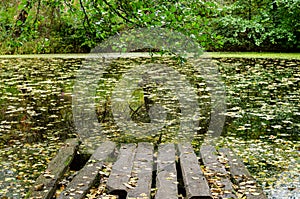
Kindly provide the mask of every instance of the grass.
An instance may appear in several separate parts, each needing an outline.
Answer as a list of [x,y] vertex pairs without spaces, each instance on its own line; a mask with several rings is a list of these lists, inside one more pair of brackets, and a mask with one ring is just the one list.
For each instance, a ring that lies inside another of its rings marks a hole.
[[[219,58],[223,57],[228,58],[262,58],[281,59],[293,59],[300,60],[300,53],[281,53],[261,52],[208,52],[208,55],[212,57],[213,58]],[[20,55],[0,55],[0,59],[7,58],[85,58],[90,55],[87,53],[85,54],[40,54]],[[121,55],[127,57],[136,56],[149,56],[149,53],[125,53],[127,54],[123,54]],[[120,54],[116,54],[115,56],[120,56]]]
[[262,52],[264,53],[258,52],[209,52],[208,54],[213,58],[225,57],[226,58],[234,57],[241,58],[264,58],[281,59],[295,59],[300,60],[300,53],[280,53]]

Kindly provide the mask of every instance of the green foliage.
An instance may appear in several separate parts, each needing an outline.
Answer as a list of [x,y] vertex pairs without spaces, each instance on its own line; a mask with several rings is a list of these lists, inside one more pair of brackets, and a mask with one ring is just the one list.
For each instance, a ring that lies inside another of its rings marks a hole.
[[217,33],[223,36],[225,44],[223,50],[236,51],[262,51],[299,51],[300,22],[299,18],[300,2],[297,0],[281,0],[271,1],[267,0],[261,1],[247,1],[239,0],[229,6],[226,6],[225,11],[226,15],[218,18],[218,28],[216,29]]
[[35,0],[31,1],[21,0],[10,0],[0,2],[0,48],[2,54],[48,53],[87,52],[108,37],[129,29],[140,28],[150,28],[161,27],[180,32],[194,39],[207,50],[244,51],[299,51],[300,47],[300,4],[299,0],[239,0],[232,2],[228,0],[222,1],[206,1],[186,0],[174,1],[158,0],[154,1],[126,0],[121,1],[115,0],[95,0],[91,1],[81,0],[68,0],[64,1],[54,0]]
[[[212,46],[217,47],[222,44],[221,37],[210,33],[213,31],[210,25],[210,18],[216,17],[218,12],[214,3],[204,2],[199,5],[199,1],[177,1],[171,2],[162,0],[156,1],[105,1],[100,0],[90,1],[60,1],[34,0],[28,5],[27,1],[21,2],[13,14],[9,13],[6,14],[5,23],[11,25],[12,29],[3,31],[3,35],[7,35],[11,39],[0,38],[3,42],[0,47],[7,50],[2,51],[3,54],[45,53],[66,52],[87,52],[102,40],[121,31],[139,27],[162,27],[178,31],[197,40],[202,46],[208,49]],[[28,13],[25,22],[13,18],[13,16],[19,16],[22,10],[26,10]],[[16,37],[16,30],[20,33]],[[4,9],[1,13],[6,11]]]

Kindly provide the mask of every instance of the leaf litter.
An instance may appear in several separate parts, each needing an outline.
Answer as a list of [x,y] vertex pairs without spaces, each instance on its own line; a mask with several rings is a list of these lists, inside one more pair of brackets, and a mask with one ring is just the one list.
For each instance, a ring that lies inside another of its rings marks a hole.
[[[300,90],[300,73],[299,60],[235,59],[224,58],[216,60],[223,79],[226,85],[227,103],[226,123],[223,134],[217,142],[217,146],[227,146],[236,152],[243,160],[250,171],[270,196],[280,196],[283,192],[287,195],[299,192],[299,168]],[[76,136],[72,119],[71,101],[72,97],[72,88],[76,73],[82,64],[83,59],[7,59],[1,61],[0,68],[0,157],[0,197],[19,198],[24,197],[29,188],[51,160],[66,138]],[[96,108],[99,119],[103,126],[106,136],[110,139],[117,142],[136,142],[140,141],[163,142],[170,142],[178,128],[180,114],[178,110],[179,104],[174,94],[155,85],[150,86],[151,99],[163,105],[168,112],[169,126],[163,130],[162,136],[153,135],[137,140],[133,136],[122,134],[112,119],[110,96],[114,87],[126,70],[140,64],[154,62],[148,59],[119,59],[111,65],[109,69],[100,80],[95,99],[98,104]],[[164,60],[156,59],[155,63],[166,63],[186,76],[199,95],[199,103],[207,108],[210,102],[210,97],[204,81],[188,64],[184,67],[171,59]],[[137,89],[130,103],[132,119],[138,123],[146,122],[149,118],[143,105],[143,93]],[[199,148],[203,139],[201,135],[207,129],[209,112],[209,108],[201,110],[199,133],[193,142],[195,149]],[[103,192],[101,186],[92,189],[90,196]]]

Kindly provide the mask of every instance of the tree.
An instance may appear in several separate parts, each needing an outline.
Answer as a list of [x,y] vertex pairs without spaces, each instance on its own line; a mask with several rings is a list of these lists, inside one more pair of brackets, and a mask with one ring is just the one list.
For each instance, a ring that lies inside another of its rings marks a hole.
[[153,1],[139,0],[50,0],[10,0],[1,2],[0,16],[0,46],[2,53],[44,53],[67,52],[88,52],[100,42],[112,35],[119,33],[125,30],[143,27],[163,27],[181,32],[195,39],[207,50],[244,51],[295,51],[300,49],[299,28],[299,12],[300,4],[299,0],[241,0],[209,1],[187,0],[172,1],[160,0]]

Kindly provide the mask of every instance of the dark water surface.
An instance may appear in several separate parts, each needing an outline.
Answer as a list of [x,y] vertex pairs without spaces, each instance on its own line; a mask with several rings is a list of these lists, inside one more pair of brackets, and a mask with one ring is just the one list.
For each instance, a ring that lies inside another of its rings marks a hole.
[[[223,58],[215,59],[210,61],[217,65],[221,74],[226,90],[227,102],[226,122],[222,135],[215,144],[219,146],[226,146],[232,148],[244,161],[252,173],[268,193],[279,199],[281,194],[294,196],[299,190],[299,174],[300,170],[299,161],[300,103],[300,60]],[[73,86],[76,79],[76,73],[87,60],[83,58],[24,58],[8,59],[2,58],[0,62],[0,189],[0,197],[5,196],[16,198],[22,198],[39,174],[46,166],[66,138],[77,136],[72,113],[72,98]],[[117,142],[128,142],[147,141],[157,143],[174,141],[174,132],[178,131],[179,119],[181,114],[179,100],[166,90],[160,91],[158,86],[144,85],[135,91],[129,105],[132,120],[138,123],[148,123],[150,118],[145,105],[145,98],[143,94],[146,87],[152,104],[156,102],[162,103],[166,111],[166,117],[169,125],[159,133],[138,139],[121,131],[115,123],[111,109],[111,95],[114,87],[126,71],[140,64],[153,63],[162,63],[170,66],[184,74],[197,93],[199,104],[203,104],[208,109],[200,109],[199,130],[193,142],[196,150],[200,146],[209,122],[209,112],[210,96],[201,74],[196,73],[189,64],[179,64],[176,60],[168,58],[163,59],[138,58],[134,59],[122,58],[113,62],[100,80],[95,97],[96,105],[95,110],[98,120],[102,124],[105,137]]]

